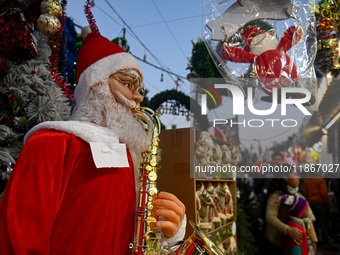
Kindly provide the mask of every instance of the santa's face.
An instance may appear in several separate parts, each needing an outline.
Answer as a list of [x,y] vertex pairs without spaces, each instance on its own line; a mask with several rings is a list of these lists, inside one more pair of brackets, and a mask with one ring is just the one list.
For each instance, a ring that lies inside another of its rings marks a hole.
[[266,51],[271,50],[273,50],[277,48],[279,44],[279,42],[275,35],[272,34],[268,32],[267,32],[256,35],[254,38],[253,38],[250,44],[250,52],[254,54],[259,55]]
[[130,70],[125,70],[123,71],[119,71],[111,75],[108,80],[110,90],[113,95],[118,103],[127,107],[128,108],[133,108],[138,107],[143,100],[144,96],[143,94],[144,90],[143,86],[139,77],[134,71]]

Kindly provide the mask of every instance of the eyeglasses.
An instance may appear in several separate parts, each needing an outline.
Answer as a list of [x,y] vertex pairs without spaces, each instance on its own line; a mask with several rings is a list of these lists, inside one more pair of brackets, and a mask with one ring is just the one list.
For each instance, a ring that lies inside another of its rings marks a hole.
[[145,89],[144,89],[143,85],[139,85],[136,87],[137,80],[141,79],[137,76],[123,71],[119,71],[117,72],[128,76],[133,78],[132,84],[131,82],[126,82],[125,84],[129,89],[132,93],[137,92],[144,97],[145,93]]

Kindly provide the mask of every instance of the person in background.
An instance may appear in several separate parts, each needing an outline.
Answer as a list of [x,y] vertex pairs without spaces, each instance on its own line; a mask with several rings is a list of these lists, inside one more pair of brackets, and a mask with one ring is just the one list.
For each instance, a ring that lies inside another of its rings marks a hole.
[[337,250],[337,248],[329,243],[329,210],[330,202],[327,185],[325,179],[320,177],[316,177],[312,178],[307,178],[304,183],[304,191],[306,195],[312,209],[316,216],[316,220],[314,223],[316,229],[321,229],[321,235],[318,237],[321,241],[321,248],[327,250]]
[[274,152],[272,155],[272,163],[273,165],[277,165],[278,166],[283,164],[284,162],[284,158],[282,154],[283,153],[278,152]]
[[[293,173],[283,178],[275,178],[271,180],[268,190],[268,195],[269,195],[266,207],[266,237],[268,241],[268,253],[279,255],[284,254],[284,241],[286,237],[288,237],[297,244],[301,242],[303,238],[303,232],[298,228],[288,225],[289,219],[289,213],[287,209],[280,204],[279,197],[284,194],[293,195],[300,197],[303,197],[298,189],[299,185],[299,177]],[[309,213],[307,218],[303,218],[306,224],[306,232],[309,239],[311,240],[313,248],[316,252],[318,240],[312,223],[315,219],[311,209],[308,206]]]
[[[268,197],[268,186],[270,182],[270,178],[259,178],[254,180],[254,191],[256,195],[257,201],[259,205],[261,212],[260,214],[262,219],[265,220],[266,205]],[[279,166],[283,164],[284,160],[283,154],[279,152],[275,152],[271,155],[272,160],[269,165],[275,166]]]
[[289,212],[290,216],[288,224],[291,227],[295,227],[302,231],[303,236],[301,242],[297,243],[293,240],[287,236],[285,239],[285,255],[308,255],[310,254],[308,246],[308,240],[307,235],[305,230],[305,226],[303,218],[308,217],[309,212],[308,207],[309,204],[307,200],[301,197],[290,195],[285,194],[280,196],[279,201],[280,199],[280,205],[286,208]]

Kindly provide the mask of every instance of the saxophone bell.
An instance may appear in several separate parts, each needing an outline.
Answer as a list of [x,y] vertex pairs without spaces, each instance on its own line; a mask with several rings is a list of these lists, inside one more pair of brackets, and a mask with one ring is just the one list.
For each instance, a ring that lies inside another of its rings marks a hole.
[[205,233],[201,230],[190,220],[189,221],[190,224],[194,230],[193,234],[187,239],[185,241],[181,241],[181,245],[176,244],[166,249],[169,253],[171,255],[223,255],[224,253],[207,237]]

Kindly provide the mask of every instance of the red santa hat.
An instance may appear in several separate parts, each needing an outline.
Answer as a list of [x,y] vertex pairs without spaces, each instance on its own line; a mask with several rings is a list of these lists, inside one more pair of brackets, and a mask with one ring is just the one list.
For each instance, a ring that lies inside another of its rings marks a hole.
[[220,137],[219,138],[224,140],[227,141],[227,138],[223,131],[216,127],[212,127],[214,126],[210,127],[209,127],[207,131],[212,135],[216,137]]
[[76,103],[84,99],[94,84],[97,84],[109,78],[110,75],[122,69],[132,69],[134,73],[140,77],[142,84],[144,76],[142,69],[135,58],[129,53],[97,32],[91,32],[90,28],[86,27],[82,32],[83,40],[83,44],[78,53],[77,60],[77,85],[75,89],[75,95]]

